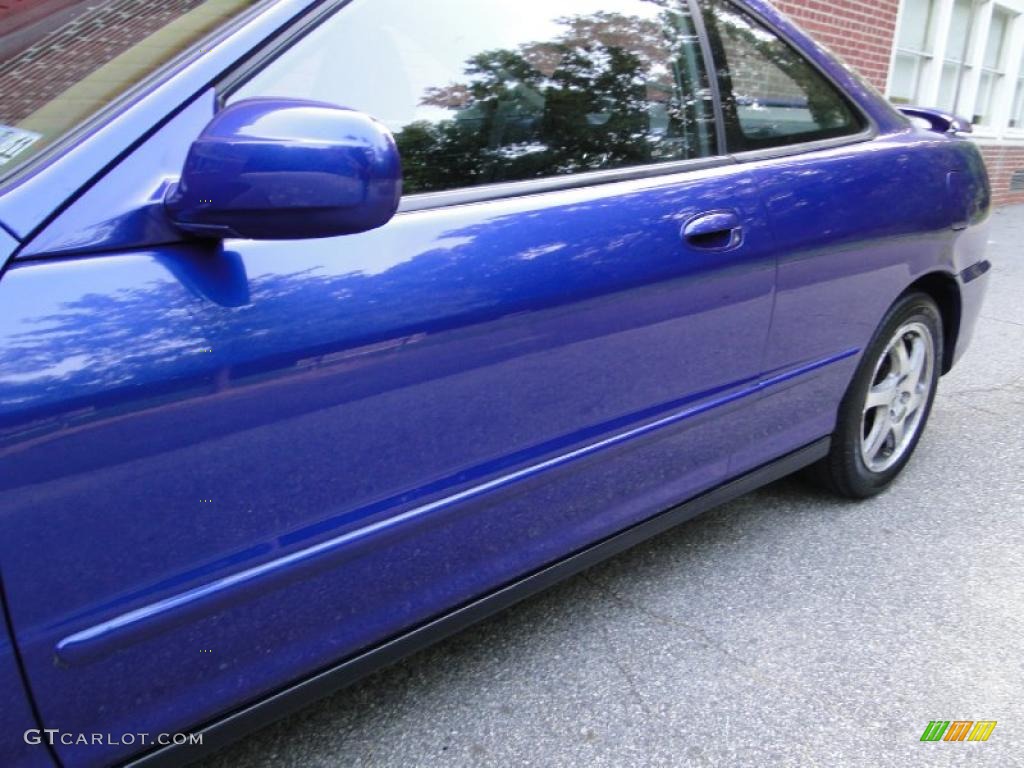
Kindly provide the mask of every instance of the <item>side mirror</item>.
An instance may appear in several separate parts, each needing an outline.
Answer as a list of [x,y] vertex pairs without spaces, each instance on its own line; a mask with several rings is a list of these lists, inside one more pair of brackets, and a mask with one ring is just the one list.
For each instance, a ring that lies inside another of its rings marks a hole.
[[252,239],[293,239],[325,237],[363,232],[385,225],[396,212],[401,195],[401,165],[395,141],[384,125],[359,112],[318,102],[287,99],[253,99],[236,103],[220,111],[190,148],[180,181],[169,190],[164,205],[169,217],[180,230],[206,237],[238,237]]
[[932,131],[944,134],[973,133],[973,125],[965,119],[940,110],[927,108],[906,106],[899,108],[902,113],[910,118],[924,121]]

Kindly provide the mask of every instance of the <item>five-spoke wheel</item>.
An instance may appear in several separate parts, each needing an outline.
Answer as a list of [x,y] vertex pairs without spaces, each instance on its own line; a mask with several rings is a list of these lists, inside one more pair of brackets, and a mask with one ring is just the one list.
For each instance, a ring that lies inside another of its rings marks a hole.
[[931,296],[913,293],[900,298],[889,311],[864,354],[840,407],[829,455],[809,470],[813,478],[833,491],[850,498],[865,498],[883,491],[904,468],[925,429],[937,386],[943,355],[943,329],[941,312]]
[[922,322],[913,322],[900,327],[879,360],[863,407],[861,454],[865,465],[873,472],[884,472],[903,457],[922,425],[923,408],[928,399],[932,385],[932,370],[935,363],[935,344],[930,329]]

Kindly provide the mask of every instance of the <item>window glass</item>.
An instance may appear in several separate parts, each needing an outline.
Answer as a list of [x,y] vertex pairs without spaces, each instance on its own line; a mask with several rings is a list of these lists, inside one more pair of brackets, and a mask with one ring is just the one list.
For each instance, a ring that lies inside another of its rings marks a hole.
[[920,88],[923,75],[933,56],[933,30],[936,7],[936,0],[904,0],[896,42],[896,54],[894,59],[890,87],[890,99],[897,104],[917,103],[920,99]]
[[891,97],[894,102],[904,104],[913,103],[916,99],[920,74],[920,61],[918,57],[900,52],[896,54],[891,81]]
[[752,150],[855,134],[864,127],[845,98],[796,50],[735,6],[721,0],[702,0],[701,4],[715,55],[730,152]]
[[1015,96],[1010,121],[1010,128],[1024,128],[1024,55],[1022,55],[1021,60],[1018,79],[1015,90]]
[[973,0],[955,0],[954,5],[947,47],[947,59],[963,62],[967,60],[969,51],[969,40],[972,26],[973,8]]
[[1000,78],[990,72],[986,71],[981,74],[979,82],[977,94],[976,107],[972,119],[975,124],[986,125],[990,122],[991,116],[991,109],[993,105],[993,97]]
[[951,112],[962,112],[959,108],[963,87],[972,69],[967,63],[970,59],[970,42],[975,17],[973,0],[954,0],[951,23],[947,39],[946,54],[939,86],[939,107]]
[[77,126],[163,64],[257,0],[163,0],[157,3],[140,0],[65,0],[50,3],[0,2],[0,177],[53,141]]
[[439,0],[411,3],[406,0],[356,0],[324,22],[231,95],[231,102],[250,97],[283,96],[311,98],[360,110],[382,121],[394,134],[402,156],[405,193],[426,192],[703,157],[716,153],[713,109],[699,43],[685,0],[620,0],[610,12],[601,0],[549,0],[525,3],[508,0]]
[[983,62],[983,67],[999,71],[1002,67],[1003,52],[1010,20],[1009,14],[1005,10],[997,9],[993,11]]
[[1009,13],[1003,9],[997,8],[993,10],[983,57],[981,73],[973,117],[975,123],[983,125],[991,125],[996,102],[996,95],[1001,90],[1004,73],[1004,54],[1011,18]]
[[961,65],[953,62],[944,62],[942,70],[942,74],[939,87],[938,100],[938,106],[948,112],[956,112],[956,104],[958,93],[958,84],[960,81],[960,73]]
[[897,43],[898,47],[911,51],[923,52],[930,49],[930,33],[934,3],[934,0],[905,0],[900,25]]

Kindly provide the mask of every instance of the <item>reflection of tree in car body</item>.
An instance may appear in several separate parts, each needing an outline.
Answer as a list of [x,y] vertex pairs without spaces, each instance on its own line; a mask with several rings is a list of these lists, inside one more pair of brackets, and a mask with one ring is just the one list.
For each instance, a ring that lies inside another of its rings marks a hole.
[[417,192],[572,173],[708,155],[709,129],[700,124],[710,118],[699,48],[688,14],[665,10],[660,21],[606,12],[558,19],[564,30],[554,41],[525,43],[514,49],[494,49],[475,54],[466,61],[463,81],[426,90],[420,104],[450,110],[453,117],[434,121],[422,120],[409,124],[395,136],[406,164],[405,192]]

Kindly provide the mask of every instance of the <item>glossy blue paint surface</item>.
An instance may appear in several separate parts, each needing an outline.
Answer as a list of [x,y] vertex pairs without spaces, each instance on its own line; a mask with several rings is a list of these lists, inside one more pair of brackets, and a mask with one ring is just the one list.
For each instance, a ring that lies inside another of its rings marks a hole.
[[909,117],[921,119],[928,123],[933,130],[942,133],[973,133],[973,124],[967,119],[945,111],[929,108],[909,106],[901,106],[900,111]]
[[[93,563],[74,580],[36,579],[16,607],[28,664],[40,678],[40,707],[53,720],[87,729],[97,714],[80,697],[100,702],[110,727],[192,722],[200,699],[207,717],[275,687],[553,560],[724,479],[731,445],[744,439],[746,404],[760,397],[759,366],[769,326],[775,263],[759,194],[743,168],[728,166],[703,172],[435,211],[404,213],[380,230],[350,237],[285,243],[234,241],[205,252],[189,246],[68,260],[22,262],[4,276],[3,347],[12,351],[0,380],[5,447],[0,496],[16,540],[34,539],[62,563],[88,559],[98,541],[116,541],[117,557]],[[686,248],[679,227],[696,212],[726,200],[743,219],[744,246],[728,254]],[[27,569],[26,551],[0,550],[15,572]]]
[[[766,352],[765,367],[768,371],[783,369],[802,359],[815,359],[839,347],[865,348],[886,310],[912,283],[929,274],[944,274],[949,281],[984,251],[973,233],[970,246],[959,251],[946,198],[945,169],[961,168],[974,179],[977,150],[967,143],[915,132],[885,136],[855,146],[759,163],[756,177],[771,218],[779,257],[772,335]],[[758,419],[769,426],[759,440],[741,449],[733,461],[733,471],[749,470],[776,455],[780,443],[801,444],[830,429],[836,410],[854,370],[836,370],[831,382],[822,378],[760,402]],[[815,420],[801,424],[787,418],[794,408],[817,413]],[[971,190],[983,196],[982,210],[988,208],[987,190]],[[972,216],[977,224],[980,210]]]
[[[66,207],[30,238],[0,281],[0,559],[14,632],[44,723],[72,732],[165,732],[193,727],[294,682],[831,432],[839,401],[884,311],[915,279],[934,274],[954,282],[963,300],[956,356],[969,339],[987,279],[971,271],[982,258],[989,193],[976,148],[960,139],[912,129],[894,110],[761,2],[750,5],[786,29],[851,96],[874,122],[875,135],[850,145],[773,158],[736,157],[663,175],[400,213],[381,228],[350,236],[268,242],[183,239],[163,212],[163,200],[216,109],[209,81],[304,4],[283,2],[224,41],[217,64],[193,62],[96,134],[122,138],[103,146],[92,136],[54,165],[69,175],[58,184],[49,166],[0,196],[0,219],[24,237]],[[60,746],[67,766],[101,765],[128,757],[131,748]],[[117,159],[107,173],[83,190],[92,173]]]
[[[13,768],[50,768],[54,764],[45,745],[28,744],[24,738],[24,732],[40,728],[33,715],[22,679],[14,646],[12,642],[13,635],[6,621],[6,610],[3,604],[3,590],[0,589],[0,633],[0,721],[0,755],[4,765]],[[17,243],[8,233],[0,228],[0,261],[12,253]],[[3,571],[0,567],[0,587],[2,583]]]
[[4,695],[0,696],[0,753],[4,765],[10,768],[51,768],[54,764],[44,743],[27,743],[24,737],[27,731],[31,740],[44,736],[38,732],[39,726],[33,717],[18,669],[14,650],[2,615],[0,615],[0,688]]
[[401,165],[394,139],[383,125],[364,114],[328,104],[304,100],[252,99],[227,106],[211,121],[191,147],[179,182],[169,191],[165,204],[166,214],[180,230],[201,236],[264,239],[299,239],[356,234],[385,225],[397,211],[401,196]]

